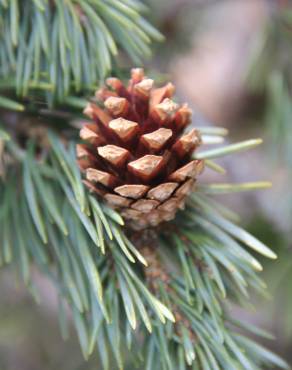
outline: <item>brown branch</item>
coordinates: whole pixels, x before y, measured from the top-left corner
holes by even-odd
[[[132,235],[132,239],[136,246],[140,251],[142,253],[148,264],[148,266],[144,268],[144,273],[146,280],[146,282],[150,289],[155,295],[159,295],[159,284],[162,283],[164,284],[165,288],[169,293],[173,292],[170,282],[172,279],[166,268],[162,263],[158,253],[159,244],[157,232],[155,230],[147,229],[142,232],[136,233]],[[172,311],[175,317],[175,326],[177,334],[181,337],[180,325],[187,329],[189,333],[190,337],[193,341],[197,340],[197,336],[192,328],[190,323],[188,319],[184,316],[175,303],[172,303]]]

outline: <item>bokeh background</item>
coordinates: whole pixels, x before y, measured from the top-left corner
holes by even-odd
[[[188,101],[195,112],[195,124],[211,124],[228,128],[231,142],[261,136],[265,143],[257,149],[225,159],[223,163],[228,173],[215,178],[219,182],[236,182],[266,180],[273,181],[272,189],[249,193],[218,196],[218,200],[223,201],[240,215],[242,224],[250,231],[276,251],[279,257],[276,262],[261,261],[265,267],[263,277],[267,284],[267,297],[251,296],[252,308],[247,312],[234,307],[234,314],[271,332],[275,340],[265,340],[264,344],[282,356],[292,365],[292,229],[291,225],[292,191],[292,132],[290,128],[292,120],[291,78],[292,50],[292,4],[287,0],[148,0],[150,11],[149,16],[166,37],[166,42],[154,47],[154,58],[146,63],[149,71],[162,79],[170,79],[176,84],[178,99]],[[96,358],[84,364],[75,335],[65,342],[61,338],[58,326],[57,308],[58,298],[50,284],[35,272],[35,282],[41,292],[36,306],[33,296],[15,278],[14,271],[1,271],[0,284],[0,370],[56,370],[98,369]],[[203,181],[208,181],[208,172]]]

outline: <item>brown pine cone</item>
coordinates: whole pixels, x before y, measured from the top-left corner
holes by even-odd
[[[96,102],[90,102],[83,112],[94,122],[86,122],[80,132],[80,136],[84,143],[77,145],[77,156],[80,169],[85,172],[86,179],[84,181],[91,191],[97,193],[112,207],[117,209],[125,219],[129,220],[128,225],[135,229],[140,229],[151,226],[155,226],[162,222],[173,219],[178,209],[184,207],[185,199],[194,186],[196,176],[203,171],[203,161],[197,160],[192,160],[191,155],[201,142],[199,131],[195,129],[183,134],[184,128],[191,123],[191,111],[186,104],[178,105],[171,98],[174,92],[174,87],[171,83],[159,88],[153,88],[153,80],[145,77],[143,69],[132,69],[130,80],[127,87],[117,78],[108,78],[105,86],[96,92]]]

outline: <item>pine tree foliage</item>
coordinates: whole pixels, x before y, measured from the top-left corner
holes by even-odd
[[[72,93],[95,89],[98,81],[103,78],[113,69],[119,50],[124,52],[137,64],[141,64],[142,60],[151,55],[150,44],[152,40],[161,40],[163,36],[140,15],[148,9],[138,0],[35,0],[0,0],[0,72],[1,80],[0,89],[15,89],[18,97],[27,97],[36,91],[37,94],[44,93],[48,102],[63,102],[66,97]],[[22,110],[22,106],[0,95],[0,106]]]
[[[292,153],[292,136],[291,127],[292,111],[291,107],[292,95],[292,66],[291,62],[292,50],[291,46],[292,28],[292,12],[291,3],[287,1],[271,3],[269,18],[266,25],[258,38],[251,62],[251,68],[248,82],[253,92],[262,94],[266,97],[266,102],[264,111],[267,133],[273,144],[268,147],[274,160],[274,165],[280,160],[281,166],[284,170],[290,184],[292,176],[291,167]],[[280,298],[284,303],[285,301],[281,323],[284,335],[290,338],[292,331],[292,311],[291,288],[288,283],[292,274],[291,257],[290,248],[285,248],[281,248],[279,262],[275,269],[269,269],[269,274],[272,284],[271,288],[276,297],[275,302],[276,308]],[[292,197],[290,192],[284,193],[283,191],[282,202],[283,217],[291,223],[292,217]],[[284,244],[289,247],[290,243],[291,230]]]
[[[269,258],[277,257],[272,251],[237,225],[237,216],[209,197],[210,188],[206,185],[192,195],[185,210],[180,212],[175,221],[170,223],[159,233],[158,246],[150,260],[140,243],[135,243],[125,231],[123,220],[117,213],[101,203],[84,189],[76,163],[74,144],[71,140],[65,146],[55,133],[49,133],[50,151],[38,158],[37,144],[30,141],[24,151],[14,139],[12,134],[2,130],[1,135],[5,147],[2,157],[6,163],[1,185],[1,261],[14,267],[33,294],[38,295],[30,274],[32,263],[54,283],[59,294],[59,314],[61,330],[64,337],[68,337],[69,325],[65,307],[69,305],[84,357],[88,358],[93,351],[97,349],[104,369],[123,368],[125,359],[141,369],[186,369],[189,365],[194,369],[261,369],[264,363],[286,367],[285,362],[241,333],[242,329],[262,335],[261,331],[233,319],[228,307],[234,303],[246,306],[250,287],[262,294],[265,288],[257,273],[263,268],[251,252],[255,251]],[[250,140],[241,143],[199,152],[196,157],[209,159],[207,164],[214,168],[213,158],[253,147],[261,140]],[[202,128],[203,140],[208,141],[211,137],[216,138],[218,129],[206,129],[207,136]],[[237,185],[234,191],[249,189],[251,184]],[[222,194],[222,188],[233,190],[232,184],[222,184],[218,191]],[[151,278],[152,266],[156,266],[155,279]],[[216,192],[216,185],[211,185],[212,193]]]
[[[264,365],[286,368],[285,362],[249,338],[249,335],[269,336],[264,331],[234,319],[230,311],[234,304],[247,307],[250,288],[261,294],[265,293],[265,285],[257,274],[263,269],[254,252],[272,259],[276,257],[272,251],[238,225],[238,216],[213,199],[212,195],[268,187],[269,183],[219,184],[199,184],[196,191],[190,198],[185,209],[157,232],[151,230],[146,244],[143,237],[130,233],[120,215],[92,195],[84,188],[75,157],[77,130],[68,122],[74,113],[72,106],[80,109],[83,104],[82,98],[115,66],[113,61],[118,48],[127,52],[135,62],[149,54],[150,39],[160,39],[160,35],[140,15],[145,8],[139,1],[131,0],[23,0],[0,0],[0,90],[0,106],[5,108],[0,124],[0,259],[2,266],[10,266],[38,300],[38,292],[32,277],[32,267],[36,268],[54,284],[59,297],[59,319],[62,336],[67,339],[72,321],[76,330],[85,360],[96,350],[99,354],[102,369],[204,369],[253,370],[262,369]],[[254,147],[262,142],[256,139],[199,151],[196,155],[196,159],[204,159],[208,169],[224,174],[224,170],[214,159]],[[222,142],[226,133],[223,129],[201,127],[204,144],[216,144]],[[62,102],[62,109],[57,111],[51,108],[54,102]],[[25,113],[7,113],[7,110],[26,111]],[[12,99],[15,94],[22,99],[21,103]],[[39,130],[36,136],[33,132],[36,126]]]
[[[266,25],[258,36],[255,44],[250,63],[251,68],[249,72],[248,80],[250,89],[257,93],[261,93],[265,95],[266,99],[265,119],[270,136],[274,143],[271,147],[275,158],[284,158],[288,166],[291,167],[291,150],[292,136],[290,128],[290,122],[292,113],[291,108],[291,83],[292,79],[291,70],[291,56],[292,52],[291,45],[292,8],[288,1],[279,1],[270,4],[270,12]]]

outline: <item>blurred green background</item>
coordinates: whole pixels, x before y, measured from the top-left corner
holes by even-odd
[[[220,196],[220,200],[227,204],[240,215],[244,226],[275,250],[279,256],[277,262],[262,261],[265,267],[263,274],[268,287],[270,298],[251,297],[253,308],[247,313],[234,307],[234,312],[240,320],[248,320],[270,331],[277,338],[264,344],[283,356],[292,366],[292,294],[291,221],[292,197],[291,192],[292,132],[290,128],[292,120],[291,101],[292,15],[290,1],[281,0],[219,0],[148,0],[150,11],[149,16],[166,37],[165,43],[155,46],[153,60],[147,62],[147,67],[152,71],[161,71],[176,84],[178,99],[185,101],[204,118],[196,118],[194,124],[201,124],[204,120],[215,125],[227,127],[230,132],[230,140],[241,140],[253,137],[264,137],[264,144],[259,148],[243,155],[237,155],[224,161],[228,174],[215,179],[224,182],[231,181],[235,182],[265,180],[273,181],[273,189],[250,193]],[[35,271],[35,282],[41,293],[37,306],[32,297],[17,280],[13,271],[7,269],[1,272],[0,285],[0,318],[1,322],[0,343],[0,370],[56,370],[98,369],[98,361],[94,358],[84,365],[76,337],[65,342],[61,339],[57,318],[57,299],[53,287]],[[209,181],[207,172],[204,181]]]

